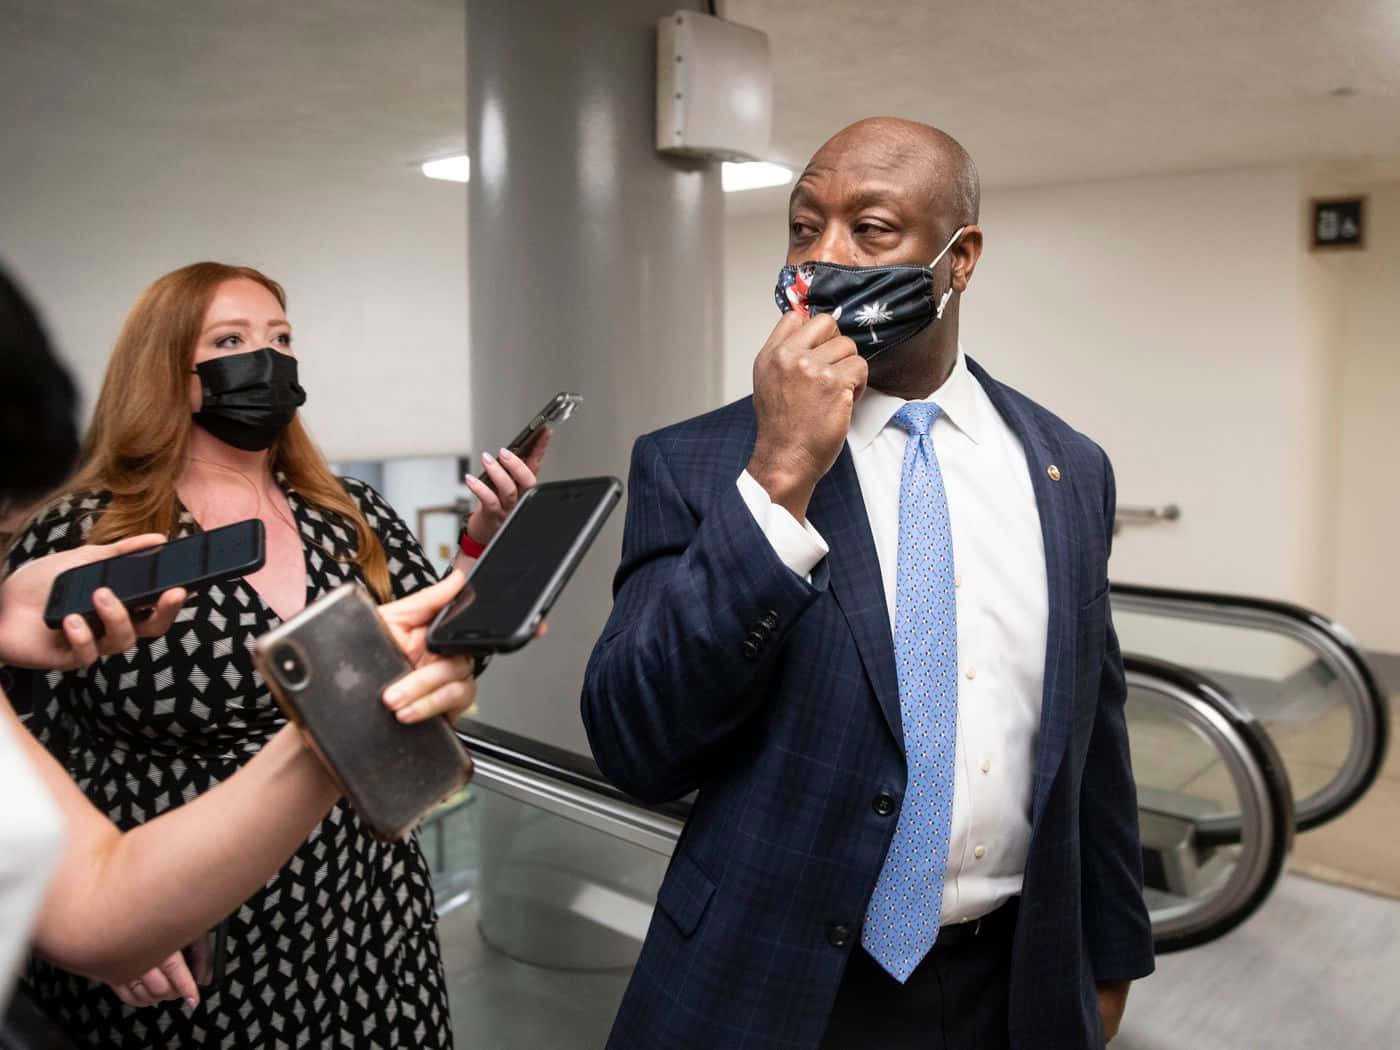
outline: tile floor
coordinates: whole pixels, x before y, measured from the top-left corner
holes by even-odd
[[[1400,995],[1396,994],[1400,963],[1400,902],[1291,875],[1283,877],[1275,893],[1252,918],[1217,942],[1159,958],[1156,973],[1133,986],[1123,1027],[1110,1050],[1331,1050],[1400,1047]]]

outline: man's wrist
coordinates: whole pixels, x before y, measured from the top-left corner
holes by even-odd
[[[764,489],[773,503],[782,507],[800,523],[805,521],[806,513],[815,485],[800,473],[780,466],[767,457],[755,453],[747,465],[747,471]]]

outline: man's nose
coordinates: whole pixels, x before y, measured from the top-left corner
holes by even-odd
[[[833,263],[841,265],[853,265],[855,261],[854,246],[848,231],[837,228],[834,224],[827,227],[820,238],[810,249],[805,261]]]

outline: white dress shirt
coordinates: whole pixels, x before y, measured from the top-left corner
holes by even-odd
[[[946,382],[926,399],[941,406],[931,432],[945,487],[954,549],[959,677],[954,795],[950,844],[941,915],[942,924],[968,921],[989,912],[1020,891],[1030,835],[1030,812],[1048,627],[1048,590],[1042,532],[1026,457],[1018,437],[994,407],[960,353]],[[868,389],[855,406],[848,440],[875,544],[892,631],[895,621],[901,471],[908,435],[889,421],[905,401]],[[737,482],[744,499],[780,557],[795,572],[807,577],[829,548],[808,522],[799,525],[745,470]]]
[[[4,1008],[12,991],[17,965],[23,955],[62,845],[62,817],[35,770],[31,766],[10,726],[0,721],[0,1013]]]

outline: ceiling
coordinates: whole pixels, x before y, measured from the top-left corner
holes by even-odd
[[[1238,166],[1292,164],[1338,168],[1377,178],[1400,178],[1400,2],[1391,0],[993,0],[957,6],[900,0],[813,0],[800,9],[772,0],[728,0],[719,7],[729,18],[763,29],[771,37],[776,83],[774,158],[800,167],[815,147],[846,122],[878,112],[934,122],[965,142],[989,186],[1016,186]],[[92,151],[176,150],[256,160],[260,156],[300,157],[350,178],[462,149],[465,123],[465,17],[461,0],[242,0],[222,3],[211,0],[0,0],[0,96],[6,100],[0,121],[7,145],[84,142]],[[750,208],[785,198],[781,191],[746,195]]]
[[[226,157],[235,162],[315,165],[326,179],[349,179],[463,150],[465,136],[465,14],[461,0],[109,0],[0,0],[0,36],[4,49],[0,69],[0,127],[9,150],[17,142],[105,151],[116,160],[136,151]]]

